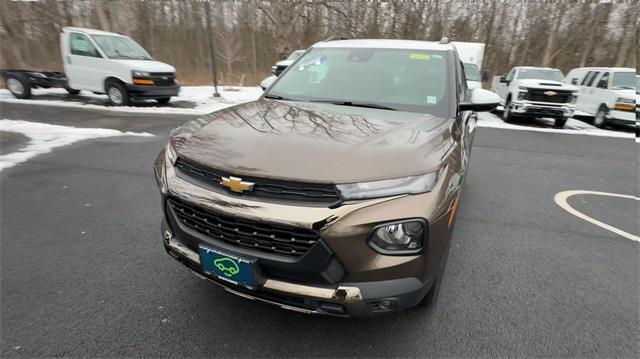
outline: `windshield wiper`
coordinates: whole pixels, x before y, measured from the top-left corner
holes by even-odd
[[[636,88],[637,87],[625,86],[616,86],[611,88],[612,90],[621,89],[631,89],[635,90]]]
[[[309,102],[326,103],[345,106],[372,108],[388,110],[397,111],[397,109],[382,105],[372,103],[368,103],[348,101],[325,100],[309,100]]]
[[[265,93],[264,98],[273,99],[289,101],[299,101],[294,99],[284,97],[279,95],[266,94]]]

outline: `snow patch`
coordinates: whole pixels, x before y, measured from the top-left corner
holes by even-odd
[[[32,99],[15,99],[7,89],[0,89],[0,102],[54,106],[71,107],[76,108],[105,110],[119,112],[142,113],[184,114],[203,115],[241,103],[256,100],[262,95],[263,91],[258,87],[219,87],[220,98],[212,98],[213,86],[182,86],[178,96],[172,97],[169,104],[161,105],[152,100],[141,101],[135,105],[114,107],[108,105],[107,96],[84,91],[77,95],[70,95],[63,89],[57,88],[32,90]]]
[[[536,124],[542,124],[550,127],[537,127],[528,125],[524,122],[521,124],[515,124],[507,123],[498,117],[490,113],[478,113],[477,127],[483,127],[516,130],[565,134],[575,134],[610,137],[625,138],[634,138],[635,134],[631,132],[616,131],[601,129],[581,121],[569,118],[564,128],[553,128],[554,119],[540,119],[536,120]]]
[[[152,137],[153,135],[148,133],[124,132],[112,129],[90,128],[80,128],[17,120],[2,119],[0,122],[0,130],[4,131],[17,132],[27,136],[30,140],[27,146],[15,152],[0,155],[0,172],[4,169],[12,167],[19,163],[24,162],[40,154],[49,153],[55,148],[71,144],[78,141],[90,139],[123,136],[131,136]]]

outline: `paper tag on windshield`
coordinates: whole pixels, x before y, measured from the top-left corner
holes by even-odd
[[[427,103],[430,104],[436,104],[437,102],[437,97],[435,96],[427,96]]]

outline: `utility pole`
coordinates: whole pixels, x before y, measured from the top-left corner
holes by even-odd
[[[211,16],[210,1],[208,1],[204,4],[207,8],[206,14],[207,30],[209,41],[209,46],[211,62],[213,78],[214,90],[213,97],[220,97],[217,86],[218,86],[218,82],[217,77],[215,56],[214,45],[214,40],[212,31],[211,26]]]

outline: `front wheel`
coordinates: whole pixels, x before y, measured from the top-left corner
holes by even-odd
[[[112,81],[107,84],[106,89],[107,94],[110,104],[114,106],[126,106],[130,104],[130,99],[127,91],[123,84],[118,82]]]
[[[565,125],[568,119],[567,117],[562,117],[560,118],[556,118],[555,121],[555,127],[558,128],[563,128]]]
[[[511,110],[511,103],[510,99],[507,99],[504,106],[503,116],[502,117],[503,121],[508,123],[514,121],[514,116]]]
[[[163,98],[159,98],[155,100],[160,104],[165,104],[169,102],[170,101],[170,97],[167,97]]]
[[[601,105],[596,114],[594,118],[594,123],[593,121],[594,126],[595,126],[599,128],[604,128],[606,125],[606,116],[608,112],[608,110],[605,105]]]

